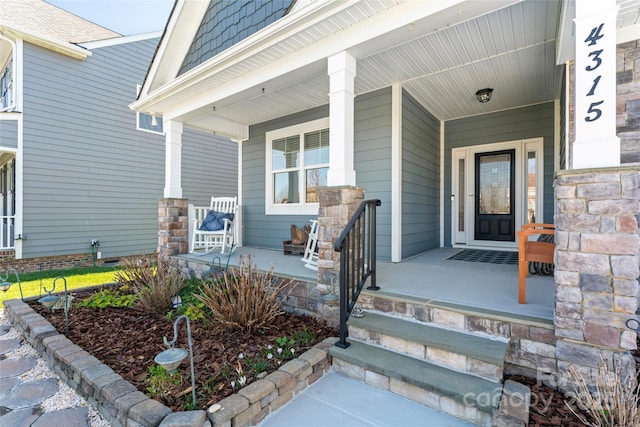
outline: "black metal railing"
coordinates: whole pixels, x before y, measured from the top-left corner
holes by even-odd
[[[347,333],[347,321],[356,304],[357,299],[366,281],[370,278],[369,290],[378,290],[379,288],[376,284],[376,207],[381,205],[381,201],[376,199],[363,201],[335,243],[334,250],[340,253],[340,338],[336,346],[346,349],[350,344],[346,341]]]

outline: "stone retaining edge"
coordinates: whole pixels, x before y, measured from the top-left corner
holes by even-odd
[[[263,379],[257,380],[206,410],[176,412],[157,401],[148,397],[106,365],[61,334],[42,316],[38,314],[25,302],[15,299],[4,302],[5,316],[27,342],[31,344],[51,369],[66,383],[81,395],[114,427],[238,427],[256,425],[271,412],[279,408],[308,386],[312,384],[328,371],[330,364],[328,350],[338,338],[328,338],[294,359],[286,363]]]

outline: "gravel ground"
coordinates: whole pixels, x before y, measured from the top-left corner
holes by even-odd
[[[53,396],[43,402],[41,406],[45,412],[50,412],[63,409],[78,407],[87,407],[89,415],[89,425],[92,427],[108,427],[111,425],[102,418],[94,408],[88,404],[84,398],[82,397],[59,378],[56,374],[52,372],[43,360],[39,358],[37,352],[27,342],[23,340],[21,335],[12,327],[7,334],[0,336],[0,339],[6,339],[17,338],[22,339],[20,348],[4,354],[8,357],[15,357],[34,356],[38,357],[36,367],[22,374],[20,378],[24,381],[49,378],[55,378],[58,382],[58,392]],[[0,325],[11,325],[4,315],[4,311],[0,309]]]

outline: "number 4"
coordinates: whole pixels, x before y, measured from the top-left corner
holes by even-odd
[[[589,35],[584,41],[585,43],[589,42],[590,43],[586,46],[591,46],[596,44],[598,40],[605,36],[601,34],[604,24],[605,23],[601,23],[598,27],[594,27],[591,31]]]

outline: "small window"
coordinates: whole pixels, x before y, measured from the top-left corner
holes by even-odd
[[[158,115],[154,115],[145,113],[137,112],[136,123],[136,129],[138,130],[160,134],[164,134],[163,129],[163,124],[162,117]],[[141,85],[137,85],[137,93],[139,94],[140,88],[141,90]]]
[[[329,137],[328,118],[318,120],[266,133],[266,156],[267,160],[265,194],[266,199],[265,208],[266,214],[317,214],[319,198],[318,189],[327,185],[327,175],[329,167]]]
[[[13,64],[13,56],[10,56],[9,59],[5,65],[0,71],[0,111],[4,111],[11,110],[14,106],[14,97]]]

